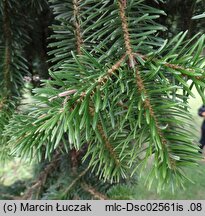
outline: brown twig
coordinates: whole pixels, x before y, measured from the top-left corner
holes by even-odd
[[[80,55],[82,54],[81,50],[82,44],[83,46],[83,41],[81,32],[80,21],[80,9],[79,4],[81,0],[73,0],[73,6],[74,22],[75,30],[76,42],[76,46],[77,54]],[[80,152],[74,149],[70,151],[71,159],[71,167],[73,174],[76,174],[79,161]],[[70,96],[66,96],[68,97],[65,99],[63,104],[65,105]],[[74,90],[73,93],[74,93],[78,90]]]
[[[73,0],[73,5],[74,21],[75,30],[76,40],[77,52],[80,56],[82,54],[81,52],[81,48],[83,43],[82,34],[81,36],[80,20],[79,13],[80,11],[79,6],[79,2],[82,0]]]
[[[109,198],[105,195],[97,191],[96,189],[89,185],[84,182],[81,184],[81,185],[85,191],[92,195],[92,197],[96,198],[94,199],[103,200],[109,200]]]
[[[129,32],[128,29],[127,18],[125,12],[126,5],[126,1],[122,0],[118,0],[119,10],[119,12],[122,24],[122,27],[124,38],[126,51],[129,58],[130,64],[130,65],[133,69],[136,62],[134,58],[132,49],[131,45]]]

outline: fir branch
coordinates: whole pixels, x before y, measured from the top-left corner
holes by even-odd
[[[37,104],[30,114],[31,119],[27,124],[29,116],[24,115],[23,119],[19,116],[9,125],[7,133],[11,137],[10,146],[14,146],[14,153],[32,157],[35,151],[40,159],[44,153],[42,149],[46,150],[46,158],[50,158],[56,148],[63,140],[66,152],[70,151],[71,161],[71,182],[61,194],[68,196],[81,184],[87,192],[96,198],[103,199],[103,195],[90,185],[81,183],[81,179],[86,173],[88,169],[79,174],[79,161],[85,162],[100,179],[112,181],[127,177],[134,166],[139,162],[137,158],[142,152],[146,152],[144,163],[151,154],[155,154],[155,162],[150,177],[151,181],[157,175],[160,185],[166,184],[170,179],[171,183],[180,181],[180,168],[195,163],[197,156],[197,149],[191,144],[191,135],[183,129],[184,123],[189,117],[185,111],[187,103],[182,101],[186,97],[185,92],[174,95],[177,89],[181,88],[185,91],[190,92],[185,79],[180,79],[186,72],[199,87],[203,87],[203,83],[195,79],[203,77],[202,68],[205,64],[200,56],[203,46],[201,40],[193,46],[192,41],[190,47],[181,49],[185,35],[177,36],[174,42],[163,41],[156,32],[163,28],[154,21],[163,12],[146,4],[142,1],[129,1],[124,0],[110,1],[86,1],[81,4],[81,0],[51,0],[56,18],[61,23],[54,26],[55,33],[53,36],[56,40],[52,45],[53,62],[57,63],[51,80],[46,81],[47,86],[36,91]],[[37,189],[37,195],[42,189],[42,185],[47,179],[48,174],[40,176],[31,188],[29,195],[30,198]],[[82,46],[86,46],[87,52],[81,51]],[[141,144],[150,142],[145,149]],[[74,50],[74,54],[72,60],[70,50]],[[82,146],[86,146],[82,154],[80,153]],[[196,74],[192,75],[196,66]],[[108,69],[106,65],[111,65]],[[127,58],[129,62],[125,62]]]
[[[163,155],[160,154],[165,151],[164,150],[165,146],[166,148],[166,152],[169,148],[168,141],[160,128],[159,121],[156,114],[155,114],[151,101],[150,97],[147,92],[144,82],[142,78],[139,70],[136,66],[136,62],[134,58],[134,54],[132,50],[128,28],[127,18],[125,14],[125,4],[122,3],[124,2],[119,0],[118,3],[119,5],[120,15],[122,23],[122,27],[124,35],[125,49],[126,47],[127,54],[129,57],[130,64],[129,66],[135,71],[135,75],[137,87],[140,94],[142,98],[142,102],[144,105],[145,111],[145,113],[147,109],[149,112],[150,117],[154,123],[154,127],[156,128],[157,135],[160,141],[160,143],[158,143],[157,139],[156,141],[154,136],[150,130],[151,136],[155,145],[155,148],[159,150],[161,148],[162,148],[159,155],[158,160],[160,157],[162,162],[163,160]],[[176,162],[168,155],[166,163],[167,163],[170,168],[170,169],[174,170],[176,167]],[[160,145],[161,147],[157,146]],[[147,124],[149,124],[148,121]],[[140,55],[139,58],[141,57]],[[150,128],[151,130],[151,125]]]
[[[50,0],[51,4],[51,8],[53,9],[54,15],[56,15],[55,19],[57,22],[56,24],[52,26],[54,33],[55,34],[51,35],[51,39],[54,39],[54,42],[52,42],[48,45],[53,49],[47,53],[52,56],[50,60],[51,62],[55,62],[55,65],[52,66],[51,69],[58,70],[65,62],[66,61],[71,57],[71,52],[72,50],[77,51],[78,56],[79,55],[81,54],[81,49],[84,42],[83,39],[82,34],[80,13],[81,5],[80,6],[81,0],[74,0],[70,1],[64,0]],[[62,18],[60,14],[62,13],[66,15]]]
[[[74,22],[75,30],[76,46],[77,54],[79,55],[83,54],[82,53],[81,49],[83,45],[83,41],[81,32],[80,21],[80,11],[79,2],[80,4],[81,0],[73,0],[73,8]],[[72,149],[74,150],[71,150],[71,167],[74,174],[78,173],[77,172],[78,163],[79,159],[79,151],[75,150],[77,149]],[[68,98],[64,101],[65,104],[65,102]]]
[[[93,197],[96,199],[101,200],[109,200],[109,198],[95,189],[95,188],[89,185],[84,182],[82,183],[81,184],[82,188],[87,192]]]
[[[135,71],[136,83],[140,94],[145,96],[145,102],[144,100],[145,110],[149,110],[150,115],[153,119],[155,123],[155,126],[156,128],[162,144],[164,148],[166,144],[167,146],[167,141],[164,136],[159,126],[159,123],[153,108],[151,104],[150,99],[147,93],[147,91],[145,87],[144,82],[141,77],[140,72],[136,66],[136,62],[134,58],[134,54],[132,49],[131,46],[130,38],[128,28],[127,18],[125,13],[125,9],[126,5],[123,0],[118,0],[118,2],[120,14],[124,36],[125,47],[127,51],[127,55],[129,56],[130,65],[129,66]],[[174,163],[169,163],[172,164]]]
[[[136,70],[136,81],[137,87],[139,91],[141,94],[142,96],[144,93],[145,99],[144,104],[145,110],[149,110],[149,113],[155,124],[156,129],[160,139],[162,146],[161,145],[163,153],[164,152],[164,148],[169,148],[168,143],[168,142],[165,137],[161,129],[160,130],[159,122],[153,108],[151,103],[150,100],[149,96],[148,96],[146,88],[145,89],[144,83],[140,75],[140,73],[137,68]],[[168,162],[173,170],[175,167],[175,162],[172,158],[168,157],[168,159],[167,164]],[[152,133],[151,136],[153,136]]]
[[[95,93],[95,92],[99,87],[104,85],[108,80],[111,76],[112,77],[121,66],[124,61],[126,57],[126,54],[125,54],[105,72],[105,74],[97,79],[97,81],[93,84],[94,88],[89,96],[89,97],[93,97]],[[96,130],[98,131],[104,143],[104,145],[107,150],[114,160],[117,167],[120,165],[120,162],[116,153],[112,145],[107,137],[104,132],[102,124],[99,122],[98,121]],[[61,93],[49,99],[50,101],[58,97],[63,96],[69,96],[74,93],[76,93],[76,90],[68,90],[66,91]],[[77,101],[77,103],[82,103],[82,102],[86,97],[87,95],[87,91],[85,91],[80,93],[80,97]],[[90,105],[89,109],[89,113],[93,118],[95,113],[94,107]],[[71,157],[73,161],[75,161],[74,159],[77,154],[78,156],[77,152],[74,151],[76,150],[72,150],[71,153],[72,154]],[[76,105],[75,103],[74,106],[70,108],[70,110],[72,113]],[[76,170],[74,167],[72,168],[75,170]],[[75,163],[72,164],[76,164],[76,161]]]
[[[126,57],[126,55],[124,55],[119,59],[121,60],[119,60],[113,65],[112,66],[110,69],[108,69],[107,73],[103,76],[98,79],[98,83],[100,84],[104,84],[114,73],[118,70],[125,59]]]
[[[95,88],[96,90],[99,86],[103,86],[108,80],[111,76],[115,74],[115,73],[120,67],[124,61],[126,57],[126,55],[123,55],[116,63],[112,65],[110,69],[108,69],[106,73],[103,76],[99,77],[95,83],[93,83],[93,85]],[[81,93],[81,96],[79,100],[78,99],[79,103],[81,101],[87,96],[86,91],[85,91]],[[93,89],[91,96],[94,94],[94,90]]]
[[[99,121],[97,125],[97,127],[98,131],[101,136],[106,148],[110,154],[114,159],[116,166],[119,166],[120,164],[120,162],[117,156],[117,155],[114,150],[112,145],[109,141],[109,140],[106,136],[103,129],[103,128]],[[110,77],[117,71],[123,62],[126,56],[127,55],[123,55],[119,61],[118,61],[109,69],[108,70],[106,74],[98,79],[97,83],[100,85],[104,84],[109,78]],[[93,118],[95,112],[93,107],[90,106],[89,111],[90,114]],[[84,93],[81,93],[81,100],[80,98],[81,102],[85,96],[86,98],[86,92],[82,92]],[[97,87],[96,88],[97,90]]]
[[[172,63],[164,62],[161,64],[169,68],[179,71],[183,76],[188,78],[190,77],[192,76],[190,76],[183,72],[183,71],[187,71],[195,73],[194,72],[196,71],[192,68],[188,67],[184,67],[180,65]],[[136,54],[135,52],[135,56],[138,56],[144,60],[149,61],[150,59],[150,57],[147,56],[137,52]],[[195,76],[196,79],[201,80],[205,79],[205,76]],[[159,59],[155,58],[151,58],[151,60],[156,63],[160,61]],[[203,69],[202,70],[203,72]]]
[[[129,60],[132,67],[134,67],[134,60],[133,53],[131,45],[129,32],[128,27],[127,18],[125,12],[125,10],[126,4],[124,0],[118,0],[119,10],[119,12],[122,24],[122,28],[124,35],[123,33],[124,37],[125,46],[127,53],[128,57],[129,55]]]
[[[191,68],[186,68],[176,64],[171,63],[167,63],[167,62],[163,64],[167,67],[175,70],[179,70],[180,72],[184,77],[189,77],[187,78],[191,77],[186,74],[182,72],[185,71],[193,72],[194,74],[195,70]],[[205,78],[205,76],[195,76],[196,79],[200,80],[204,80]]]
[[[97,125],[97,127],[98,131],[101,136],[105,146],[108,151],[113,158],[117,167],[120,165],[120,162],[115,151],[114,150],[113,146],[112,145],[109,141],[109,140],[105,134],[102,126],[99,122]],[[94,109],[90,107],[90,113],[93,118],[94,116]]]
[[[76,40],[77,52],[80,56],[82,54],[81,50],[83,42],[82,36],[81,33],[80,24],[80,20],[79,11],[80,13],[79,2],[82,0],[73,0],[73,4],[74,16],[74,20],[75,32]]]
[[[81,36],[80,21],[79,12],[80,14],[79,2],[82,0],[73,0],[73,6],[74,22],[75,30],[76,44],[77,54],[80,55],[82,54],[81,50],[83,43],[82,34]],[[73,149],[72,151],[71,149],[71,165],[73,173],[76,174],[77,170],[78,162],[79,158],[79,152],[77,150]],[[68,99],[67,97],[66,101]]]

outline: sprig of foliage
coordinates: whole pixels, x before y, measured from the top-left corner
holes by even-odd
[[[52,0],[52,7],[56,16],[57,24],[53,26],[55,32],[52,38],[57,42],[52,42],[50,46],[53,50],[49,54],[54,56],[51,60],[55,63],[50,72],[51,79],[44,81],[44,87],[35,90],[34,103],[28,112],[15,115],[6,128],[5,135],[10,137],[9,145],[13,150],[13,154],[32,158],[36,157],[41,161],[45,159],[51,159],[54,152],[58,150],[67,153],[74,149],[82,152],[82,164],[86,164],[98,178],[112,183],[120,181],[134,175],[139,168],[144,169],[148,161],[153,156],[153,161],[148,179],[150,187],[154,178],[158,178],[158,189],[160,190],[168,184],[174,186],[181,186],[187,178],[183,171],[185,167],[195,166],[200,158],[197,145],[191,132],[191,116],[188,112],[188,97],[193,95],[191,90],[194,85],[204,102],[204,69],[205,61],[201,54],[204,47],[204,35],[197,35],[190,40],[186,40],[186,32],[179,33],[172,40],[165,40],[159,37],[158,32],[166,29],[155,21],[164,12],[149,6],[141,0],[129,1],[116,0],[112,1],[97,1],[93,0],[79,1],[64,1]],[[88,191],[95,193],[87,184],[83,184]],[[187,82],[191,80],[191,86]],[[69,182],[73,183],[73,177]]]

